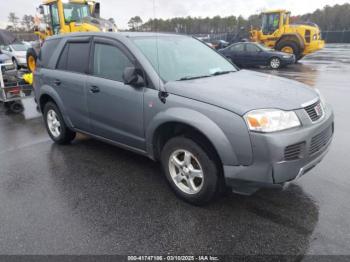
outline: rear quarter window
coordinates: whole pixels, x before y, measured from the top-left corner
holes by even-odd
[[[37,61],[37,66],[40,67],[44,68],[48,68],[50,60],[58,45],[61,39],[55,39],[51,40],[46,40],[43,45],[40,51]]]

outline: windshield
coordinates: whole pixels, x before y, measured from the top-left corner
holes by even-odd
[[[275,32],[279,27],[280,15],[279,13],[271,13],[267,14],[263,14],[262,21],[262,32],[265,34],[271,34]]]
[[[27,51],[28,47],[28,46],[21,44],[14,44],[12,45],[11,45],[14,51]]]
[[[224,58],[209,47],[201,42],[191,37],[177,36],[162,36],[158,37],[137,37],[133,39],[136,45],[146,57],[160,76],[165,82],[171,81],[192,79],[193,78],[206,77],[223,73],[227,73],[238,70],[233,65]]]
[[[64,11],[65,21],[66,23],[75,22],[82,22],[84,18],[91,16],[90,10],[89,6],[85,4],[71,3],[66,3],[68,4],[64,4]]]

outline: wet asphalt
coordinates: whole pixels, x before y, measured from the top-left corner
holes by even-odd
[[[81,135],[70,146],[58,146],[52,143],[47,134],[40,116],[35,109],[35,103],[31,100],[24,100],[25,112],[19,115],[12,114],[0,105],[0,254],[122,254],[126,255],[165,254],[233,254],[237,255],[270,254],[304,255],[309,254],[350,254],[350,138],[350,125],[348,121],[350,109],[350,45],[330,45],[325,49],[304,59],[300,63],[278,71],[262,69],[257,70],[303,82],[320,89],[327,101],[333,105],[336,117],[336,131],[331,149],[323,162],[298,181],[291,183],[283,189],[264,189],[249,197],[229,194],[206,207],[194,207],[177,199],[167,185],[158,164],[146,158]]]

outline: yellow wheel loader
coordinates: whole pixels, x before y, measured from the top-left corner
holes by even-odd
[[[324,42],[321,38],[320,28],[315,24],[311,23],[299,24],[290,24],[290,12],[285,10],[275,10],[275,11],[262,12],[262,25],[260,30],[252,29],[250,33],[250,37],[252,41],[262,43],[271,48],[288,53],[293,53],[298,60],[307,55],[317,51],[324,47]]]
[[[43,0],[43,4],[39,6],[38,11],[42,19],[36,18],[35,34],[39,36],[39,41],[31,48],[27,52],[27,62],[28,68],[32,73],[35,69],[37,56],[39,53],[41,44],[45,39],[47,37],[58,34],[63,34],[75,32],[96,32],[100,31],[109,32],[117,31],[116,26],[108,20],[102,19],[100,17],[100,4],[97,2],[86,0]]]

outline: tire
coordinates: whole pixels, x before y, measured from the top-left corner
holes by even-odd
[[[282,49],[290,47],[293,51],[294,56],[295,54],[296,60],[296,61],[301,59],[302,58],[302,54],[301,49],[298,44],[292,41],[285,41],[278,43],[276,47],[277,50],[282,51]]]
[[[27,61],[27,67],[30,72],[33,72],[35,70],[37,58],[37,54],[34,48],[29,48],[27,51],[26,59]]]
[[[270,68],[275,70],[281,68],[281,62],[280,58],[276,57],[274,57],[270,59],[269,64]]]
[[[65,123],[63,119],[62,115],[58,108],[56,104],[52,102],[49,102],[45,104],[44,109],[44,113],[43,115],[46,128],[49,135],[54,142],[58,144],[67,144],[71,142],[75,137],[76,133],[69,129]]]
[[[19,101],[13,101],[15,102],[11,102],[9,105],[9,108],[13,113],[18,114],[22,113],[24,110],[23,104]]]
[[[161,163],[168,182],[178,197],[194,205],[202,205],[206,204],[215,198],[220,191],[220,187],[222,184],[220,180],[220,172],[217,164],[219,164],[211,154],[209,150],[203,148],[192,139],[183,137],[176,137],[170,139],[163,147],[161,155]]]
[[[13,58],[12,60],[16,70],[19,70],[20,68],[20,66],[19,66],[17,61],[16,58]]]

